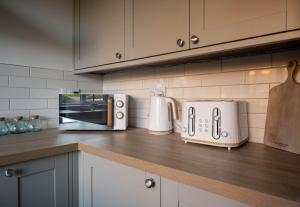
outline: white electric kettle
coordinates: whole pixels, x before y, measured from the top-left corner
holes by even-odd
[[[150,101],[149,123],[148,131],[150,134],[154,134],[159,135],[168,134],[172,133],[173,129],[173,118],[178,121],[178,110],[176,102],[173,98],[162,96],[164,95],[152,95]]]

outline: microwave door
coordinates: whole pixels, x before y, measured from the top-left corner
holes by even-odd
[[[111,98],[106,95],[86,94],[63,94],[60,98],[60,124],[66,124],[72,128],[77,129],[102,129],[106,127],[110,127],[112,117],[109,115],[112,114],[112,107],[109,106],[113,104]]]

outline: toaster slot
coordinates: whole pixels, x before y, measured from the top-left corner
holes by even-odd
[[[217,107],[213,109],[212,114],[212,137],[215,139],[220,139],[221,135],[221,110]]]
[[[188,112],[188,135],[190,136],[194,136],[195,134],[195,108],[193,107],[189,107]]]

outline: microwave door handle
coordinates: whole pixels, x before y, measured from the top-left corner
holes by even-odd
[[[173,116],[175,120],[179,120],[178,109],[178,107],[175,99],[174,98],[166,97],[167,102],[171,104],[173,113]]]
[[[107,103],[107,108],[108,106],[107,111],[107,126],[109,127],[113,127],[113,98],[111,97],[109,97]]]

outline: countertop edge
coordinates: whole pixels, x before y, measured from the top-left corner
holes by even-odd
[[[188,185],[198,188],[238,201],[259,207],[271,206],[276,207],[299,207],[300,203],[294,201],[264,193],[246,188],[241,187],[227,183],[179,170],[154,163],[122,154],[80,143],[72,143],[63,145],[48,147],[40,149],[24,152],[9,155],[0,157],[0,167],[3,166],[12,165],[18,163],[47,157],[77,151],[81,151],[93,154],[109,160],[151,173]]]

